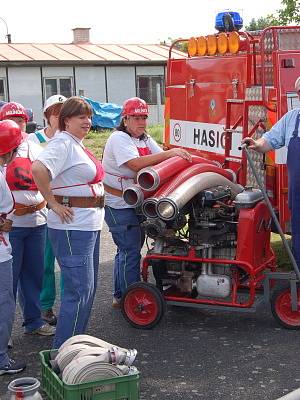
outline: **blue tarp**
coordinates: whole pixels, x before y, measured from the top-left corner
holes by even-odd
[[[93,128],[113,128],[119,125],[121,116],[122,107],[116,104],[112,103],[100,103],[92,100],[88,98],[84,97],[84,98],[91,106],[93,110],[92,123]]]

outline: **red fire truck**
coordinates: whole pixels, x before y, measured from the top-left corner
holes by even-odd
[[[142,210],[147,219],[144,225],[147,233],[154,241],[143,261],[142,274],[144,281],[129,287],[123,299],[122,308],[124,316],[134,327],[147,328],[154,326],[162,316],[165,303],[232,310],[253,310],[263,297],[271,302],[273,314],[281,325],[294,329],[300,329],[300,291],[297,287],[299,273],[276,273],[276,261],[270,245],[271,214],[257,187],[257,180],[248,164],[253,164],[264,186],[284,232],[290,233],[290,219],[287,200],[288,190],[286,160],[286,149],[278,150],[263,156],[254,152],[244,152],[240,147],[242,138],[249,136],[258,138],[289,110],[300,106],[294,87],[295,80],[300,74],[300,27],[271,27],[259,32],[243,32],[236,29],[223,30],[217,33],[188,39],[188,55],[180,59],[171,56],[177,44],[183,40],[175,41],[171,47],[167,68],[164,144],[166,148],[183,147],[194,155],[196,162],[208,161],[203,165],[190,167],[198,170],[197,177],[185,174],[173,175],[176,171],[176,165],[159,165],[138,173],[138,182],[143,190],[152,190],[151,196],[142,202]],[[148,267],[152,268],[156,282],[155,286],[148,283]],[[225,180],[225,171],[231,171],[236,177],[235,183]],[[273,290],[277,280],[288,280],[283,288]],[[168,171],[171,182],[162,183]],[[158,188],[152,183],[161,180],[162,188]],[[236,184],[245,190],[237,195],[233,192],[239,190]],[[214,169],[208,162],[214,162],[219,170]],[[246,154],[251,154],[251,162],[247,162]]]
[[[300,74],[300,27],[271,27],[262,32],[252,33],[234,31],[230,33],[223,32],[205,37],[191,38],[188,42],[189,57],[182,59],[172,59],[172,51],[177,41],[170,50],[167,73],[166,94],[165,143],[167,147],[178,146],[187,148],[192,152],[214,160],[220,161],[225,168],[232,168],[237,174],[237,181],[243,185],[256,186],[253,176],[248,170],[245,156],[239,148],[242,138],[248,136],[259,137],[288,111],[300,105],[294,86],[295,80]],[[269,154],[265,157],[254,154],[255,162],[262,178],[265,182],[269,197],[278,213],[282,227],[285,232],[290,232],[289,213],[287,205],[287,186],[286,149],[281,149]]]

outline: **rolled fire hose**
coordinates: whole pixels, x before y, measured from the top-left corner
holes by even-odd
[[[62,381],[67,384],[77,384],[90,381],[95,381],[101,379],[110,378],[123,375],[123,371],[117,366],[103,361],[102,357],[91,356],[87,356],[73,361],[64,369],[62,376]]]
[[[89,356],[102,356],[106,357],[104,361],[114,364],[131,366],[136,358],[137,353],[136,349],[126,351],[122,350],[121,351],[118,347],[114,347],[109,350],[102,348],[91,347],[82,350],[74,356],[74,360],[82,357]]]
[[[78,343],[75,344],[66,346],[60,351],[58,353],[54,360],[50,361],[53,370],[58,373],[62,372],[67,365],[73,360],[75,356],[83,350],[85,349],[89,349],[91,348],[89,345]]]
[[[123,190],[123,199],[126,203],[135,208],[141,206],[144,200],[151,196],[156,192],[152,191],[145,191],[138,185],[133,185]]]
[[[154,166],[150,167],[146,167],[140,170],[137,175],[137,181],[141,188],[147,191],[152,191],[156,189],[173,176],[177,173],[190,166],[191,166],[191,162],[188,161],[178,156],[175,156],[160,163]],[[198,156],[191,156],[192,158],[192,164],[204,164],[219,165],[219,163],[212,161],[206,159]]]
[[[277,399],[278,400],[299,400],[300,398],[300,389],[298,389],[294,391],[289,393],[286,395]]]
[[[184,182],[167,197],[160,199],[157,204],[157,212],[159,217],[164,220],[172,220],[176,218],[184,205],[198,193],[203,190],[206,189],[221,185],[229,187],[233,194],[234,197],[245,189],[242,186],[231,182],[231,181],[218,173],[210,172],[205,172],[190,178]]]
[[[86,356],[72,361],[64,370],[62,375],[62,379],[64,383],[69,384],[77,384],[85,382],[89,382],[112,377],[133,374],[138,373],[138,371],[135,367],[123,365],[114,365],[105,361],[103,356]]]
[[[110,378],[116,376],[120,376],[124,374],[129,374],[138,373],[138,370],[131,365],[134,361],[137,353],[136,349],[130,350],[124,349],[113,345],[100,339],[87,335],[77,335],[69,339],[61,346],[53,363],[56,363],[56,367],[62,372],[62,380],[66,383],[71,384],[94,381],[100,379]]]
[[[180,172],[172,178],[172,180],[168,181],[158,189],[154,196],[152,196],[145,200],[142,206],[142,211],[144,215],[148,218],[157,218],[158,216],[156,208],[157,203],[161,198],[166,197],[180,185],[188,179],[198,174],[205,172],[215,172],[234,182],[236,181],[236,175],[232,170],[228,169],[223,169],[214,165],[206,164],[197,164],[189,167]]]
[[[58,351],[62,351],[64,347],[74,344],[78,343],[81,344],[85,344],[91,346],[98,347],[102,347],[108,349],[109,349],[115,346],[122,350],[128,351],[125,349],[97,338],[89,335],[76,335],[66,340],[61,346]]]

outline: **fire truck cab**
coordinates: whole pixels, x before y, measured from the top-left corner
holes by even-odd
[[[193,37],[188,40],[188,56],[180,59],[171,57],[173,50],[181,40],[174,42],[171,48],[167,68],[164,145],[169,148],[175,146],[183,147],[195,154],[220,162],[223,167],[233,169],[237,176],[237,182],[245,186],[257,186],[252,174],[248,168],[246,158],[240,148],[242,138],[249,136],[258,138],[288,111],[300,105],[294,86],[295,80],[300,74],[300,27],[270,27],[260,32],[225,31],[205,36]],[[290,227],[287,197],[288,191],[286,161],[286,149],[282,148],[263,156],[252,152],[253,160],[266,186],[267,192],[274,208],[278,214],[281,226],[286,233],[290,232]]]

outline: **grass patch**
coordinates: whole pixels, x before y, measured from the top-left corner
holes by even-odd
[[[108,138],[113,131],[114,130],[105,129],[107,130],[94,131],[90,131],[86,137],[84,141],[85,146],[89,148],[95,155],[97,157],[101,160],[105,144]],[[163,138],[163,129],[164,129],[163,125],[154,125],[148,127],[147,131],[150,135],[157,143],[162,144]]]
[[[273,233],[271,237],[271,246],[275,253],[277,261],[277,264],[280,270],[287,271],[292,270],[293,268],[288,256],[288,255],[283,245],[281,238],[279,234],[275,234]],[[291,239],[289,235],[285,235],[290,245]]]

